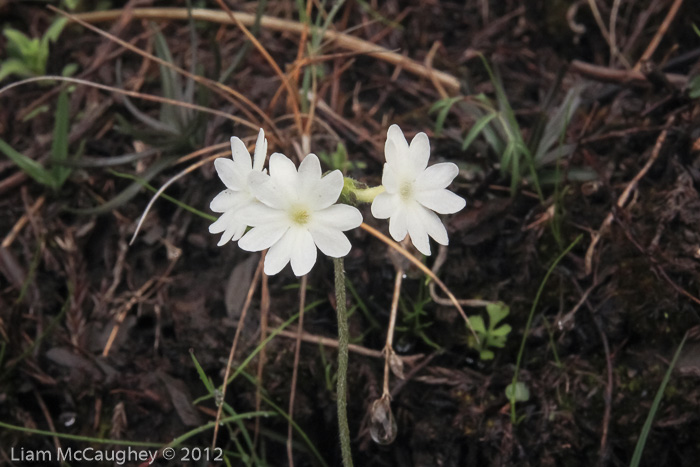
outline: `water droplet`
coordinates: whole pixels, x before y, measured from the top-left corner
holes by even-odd
[[[70,427],[73,426],[76,420],[76,413],[74,412],[64,412],[59,415],[59,419],[62,424],[66,427]]]
[[[383,397],[374,401],[370,409],[370,434],[374,442],[383,445],[391,444],[395,439],[397,435],[397,425],[392,412],[389,397]]]

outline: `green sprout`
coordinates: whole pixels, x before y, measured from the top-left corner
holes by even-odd
[[[33,159],[20,153],[0,138],[0,151],[13,161],[18,167],[40,184],[50,187],[56,191],[60,189],[70,175],[73,169],[66,164],[77,159],[83,151],[83,143],[73,158],[69,158],[69,101],[67,91],[65,90],[59,94],[55,116],[53,139],[48,168],[44,167]]]
[[[329,153],[322,151],[318,154],[320,160],[332,170],[340,170],[345,175],[349,170],[351,171],[355,169],[366,169],[366,163],[358,161],[357,162],[348,160],[348,156],[346,147],[342,142],[338,142],[335,152]]]
[[[471,335],[468,336],[468,346],[480,352],[480,358],[483,360],[490,360],[494,358],[494,352],[488,348],[504,348],[508,335],[511,331],[511,326],[507,324],[498,325],[504,318],[508,316],[510,310],[508,306],[500,302],[487,305],[486,309],[489,319],[489,325],[487,329],[482,316],[470,316],[469,319],[475,332],[476,332],[479,338],[479,342]]]
[[[56,42],[68,21],[68,18],[57,18],[41,38],[30,38],[23,33],[6,25],[3,29],[3,34],[7,40],[7,57],[0,65],[0,81],[9,76],[14,75],[25,78],[45,75],[49,52],[50,43]],[[76,72],[76,64],[70,64],[65,66],[62,73],[66,77]]]

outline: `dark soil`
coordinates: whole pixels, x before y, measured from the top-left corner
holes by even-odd
[[[511,307],[505,322],[513,328],[503,348],[492,348],[496,358],[484,361],[468,343],[469,332],[452,304],[432,298],[423,272],[409,267],[403,283],[394,347],[406,360],[404,381],[391,375],[392,407],[399,431],[393,444],[377,445],[370,437],[368,410],[382,392],[384,359],[350,352],[348,409],[355,465],[364,466],[628,466],[656,393],[682,340],[687,337],[651,428],[640,465],[697,465],[700,458],[700,315],[700,105],[691,96],[693,79],[700,79],[700,37],[694,32],[700,13],[694,1],[570,1],[358,2],[343,3],[331,26],[457,77],[466,100],[452,106],[440,132],[431,106],[454,90],[373,56],[323,43],[316,66],[316,93],[323,102],[314,111],[308,147],[317,154],[332,153],[342,141],[349,151],[348,175],[374,186],[380,182],[387,127],[397,122],[409,137],[423,130],[431,137],[432,162],[453,161],[462,169],[452,188],[468,201],[465,210],[445,218],[451,240],[437,274],[458,298],[500,301]],[[243,326],[232,369],[257,353],[227,389],[225,401],[237,414],[261,410],[277,415],[222,425],[217,441],[231,465],[254,465],[245,436],[250,436],[259,465],[287,465],[287,420],[265,400],[256,404],[255,378],[261,377],[262,395],[287,413],[296,340],[282,334],[269,341],[260,362],[261,327],[268,334],[299,311],[299,281],[288,267],[262,284],[254,274],[259,257],[207,233],[210,222],[162,198],[155,203],[133,245],[128,244],[152,193],[135,185],[131,196],[119,195],[135,182],[122,174],[139,177],[157,188],[190,165],[181,156],[222,143],[196,160],[226,149],[232,134],[254,143],[256,130],[226,118],[73,84],[70,95],[70,155],[83,151],[67,181],[56,191],[27,176],[3,153],[0,169],[0,422],[0,465],[34,465],[19,454],[57,448],[116,450],[115,446],[20,431],[25,428],[92,437],[164,444],[215,419],[217,408],[193,363],[193,356],[216,387],[222,383],[236,327]],[[129,8],[167,6],[147,0],[107,6],[124,9],[123,20],[96,24],[148,53],[156,53],[156,30],[162,32],[175,64],[215,81],[234,64],[224,82],[264,111],[267,121],[245,104],[197,84],[194,95],[174,98],[239,117],[265,129],[271,149],[297,158],[304,145],[289,96],[272,67],[236,26],[187,19],[152,22],[129,17]],[[573,144],[564,158],[523,171],[512,191],[511,176],[483,135],[463,151],[462,142],[477,119],[465,104],[481,93],[496,100],[496,89],[479,54],[497,71],[525,142],[533,143],[570,90],[581,89],[581,100],[553,146]],[[322,464],[309,448],[311,443],[328,466],[341,465],[335,402],[336,349],[313,342],[301,344],[293,419],[309,439],[294,434],[294,459],[297,466]],[[74,23],[51,45],[46,74],[60,74],[67,64],[76,64],[79,79],[162,97],[164,67]],[[348,292],[352,343],[377,352],[384,348],[397,261],[378,239],[359,229],[350,233],[353,248],[344,265],[355,293]],[[59,85],[34,82],[0,92],[0,138],[19,152],[49,166]],[[337,338],[332,262],[320,256],[308,279],[304,331],[316,336]],[[210,161],[170,185],[166,194],[209,215],[209,202],[223,187]],[[262,28],[255,34],[297,90],[304,87],[304,72],[295,73],[300,34]],[[0,23],[39,38],[57,15],[41,3],[0,2]],[[505,389],[511,383],[532,305],[551,265],[581,235],[579,242],[555,266],[535,307],[518,374],[531,396],[515,406],[515,424]],[[265,15],[299,21],[296,2],[267,2]],[[596,2],[606,30],[615,14],[615,57],[589,5]],[[184,442],[188,447],[210,448],[214,431],[207,428]],[[146,156],[112,167],[106,165],[115,157],[146,151]],[[389,226],[362,207],[365,222],[386,233]],[[171,125],[171,131],[155,130],[139,113]],[[244,323],[240,315],[251,284],[256,288]],[[167,461],[160,456],[157,465],[208,465],[202,461]],[[255,13],[256,2],[230,4],[233,10]],[[8,57],[8,39],[0,37],[0,60]],[[676,5],[681,6],[667,29],[663,21]],[[466,307],[467,314],[487,316],[483,307]],[[437,254],[422,260],[433,268]],[[221,12],[220,3],[200,5]],[[91,11],[81,1],[76,12]],[[302,127],[309,118],[302,106]]]

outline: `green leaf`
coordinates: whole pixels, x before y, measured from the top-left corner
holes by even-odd
[[[486,309],[489,317],[490,328],[495,328],[498,323],[508,316],[510,311],[508,306],[501,302],[487,305]]]
[[[663,398],[666,387],[670,379],[673,370],[677,362],[689,333],[686,333],[678,347],[668,368],[653,401],[636,445],[630,465],[630,467],[637,467],[640,463],[647,438],[652,427],[653,420],[660,405]]]
[[[491,331],[491,335],[493,336],[500,337],[505,337],[510,333],[512,329],[510,325],[506,324],[496,328]],[[505,342],[505,339],[502,340]]]
[[[57,102],[57,106],[55,115],[54,136],[52,146],[52,155],[51,162],[54,163],[64,161],[68,158],[68,141],[69,119],[69,101],[67,91],[63,90],[59,95]]]
[[[431,113],[439,109],[439,111],[436,119],[435,132],[435,136],[440,136],[443,129],[444,123],[449,112],[454,104],[462,100],[461,96],[443,99],[435,103],[431,108],[429,112]]]
[[[513,141],[509,141],[501,157],[501,173],[505,173],[508,168],[513,160],[513,156],[515,152],[515,145]]]
[[[29,121],[37,116],[46,112],[50,110],[49,106],[45,104],[37,107],[26,115],[22,120],[23,123]]]
[[[21,59],[15,58],[9,58],[3,62],[0,66],[0,81],[11,75],[16,75],[22,77],[30,77],[34,76],[33,70],[26,65]]]
[[[695,99],[700,97],[700,75],[692,78],[689,83],[688,87],[689,91],[689,96],[691,99]]]
[[[62,185],[71,173],[71,168],[60,164],[68,159],[68,143],[69,121],[69,102],[67,90],[63,90],[59,95],[56,108],[53,139],[51,151],[51,173],[53,180],[53,186],[57,189]]]
[[[8,144],[4,140],[0,139],[0,150],[8,156],[19,168],[36,181],[41,184],[49,186],[53,186],[53,179],[50,173],[34,160],[18,152]]]
[[[48,47],[48,42],[56,42],[61,34],[68,21],[68,17],[60,17],[55,20],[47,30],[42,38],[42,46]]]
[[[525,402],[529,400],[530,396],[529,390],[525,384],[521,382],[517,382],[514,387],[512,383],[507,386],[505,391],[506,397],[510,400],[514,400],[520,402]]]
[[[61,76],[65,77],[69,77],[73,75],[77,72],[79,66],[75,63],[71,63],[66,65],[63,69],[61,73]]]
[[[469,318],[473,329],[476,333],[481,334],[486,334],[486,328],[482,317],[478,316],[474,316]]]
[[[463,151],[467,149],[481,132],[497,115],[496,113],[489,113],[478,119],[474,124],[463,141],[462,148]]]
[[[482,350],[480,353],[480,358],[483,360],[491,360],[493,359],[495,355],[492,351],[488,350]]]
[[[8,41],[7,47],[9,55],[19,58],[25,57],[32,54],[37,50],[39,43],[38,39],[31,39],[23,33],[10,27],[5,27],[3,33],[6,37]]]

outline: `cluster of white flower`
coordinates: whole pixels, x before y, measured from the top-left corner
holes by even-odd
[[[213,199],[210,206],[212,211],[223,214],[209,228],[210,233],[222,233],[218,246],[236,240],[245,251],[260,251],[269,248],[263,269],[267,275],[277,274],[289,262],[295,275],[301,276],[309,272],[315,263],[318,249],[324,254],[336,258],[347,255],[352,246],[343,232],[356,228],[362,223],[362,214],[354,206],[336,204],[345,185],[341,171],[336,170],[322,176],[320,161],[315,154],[308,154],[297,169],[292,161],[283,154],[275,153],[270,156],[268,176],[264,167],[268,143],[261,128],[252,159],[242,141],[236,137],[231,138],[232,159],[215,159],[215,167],[226,188]],[[458,167],[452,163],[441,163],[427,167],[430,154],[430,145],[426,133],[418,133],[409,144],[398,126],[393,124],[388,131],[382,180],[385,191],[374,197],[371,208],[372,215],[379,219],[389,219],[389,231],[394,240],[401,241],[408,235],[417,249],[426,256],[431,254],[428,236],[444,246],[448,244],[447,232],[437,214],[452,214],[465,207],[465,200],[446,189],[458,174]]]

